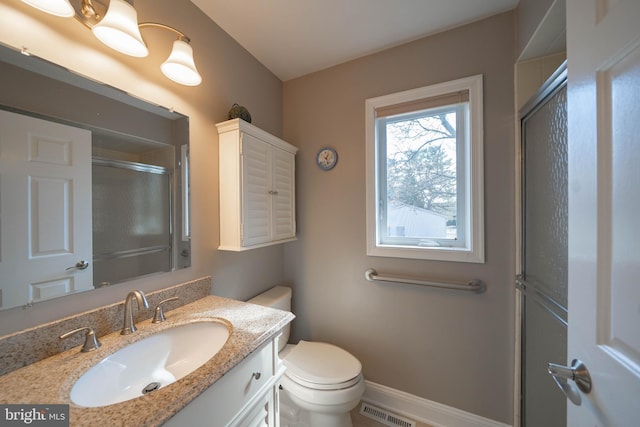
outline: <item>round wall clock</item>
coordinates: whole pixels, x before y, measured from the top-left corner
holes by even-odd
[[[316,158],[317,166],[323,170],[327,171],[331,169],[336,165],[338,158],[337,152],[332,148],[328,147],[324,147],[318,151]]]

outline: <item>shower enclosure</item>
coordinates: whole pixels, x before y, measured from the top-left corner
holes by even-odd
[[[567,324],[568,306],[567,301],[568,257],[567,122],[566,65],[562,65],[521,111],[521,185],[521,274],[515,280],[520,291],[521,323],[521,427],[561,427],[566,425],[566,398],[547,373],[547,363],[552,362],[564,365],[567,358]]]
[[[99,287],[122,281],[128,278],[159,272],[167,272],[172,270],[171,184],[172,180],[171,171],[165,167],[129,161],[94,158],[92,170],[94,265],[94,286]]]

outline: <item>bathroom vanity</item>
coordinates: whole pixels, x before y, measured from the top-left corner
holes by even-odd
[[[0,376],[0,404],[70,404],[70,426],[121,425],[150,426],[202,426],[275,426],[277,421],[278,381],[284,370],[277,354],[276,340],[282,330],[294,317],[291,313],[209,295],[167,313],[165,322],[154,324],[148,319],[137,323],[137,331],[129,335],[120,335],[119,331],[100,337],[102,345],[94,351],[83,353],[76,347]],[[83,407],[73,403],[71,391],[77,381],[99,362],[121,349],[165,331],[193,323],[219,321],[229,325],[230,334],[221,349],[201,366],[176,381],[151,392],[119,403],[95,407]]]

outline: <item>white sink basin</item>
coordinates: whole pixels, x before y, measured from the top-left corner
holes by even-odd
[[[70,396],[73,403],[85,407],[101,407],[136,398],[172,383],[178,380],[204,364],[220,350],[230,335],[229,327],[222,322],[208,321],[188,324],[174,327],[157,333],[127,346],[105,358],[86,372],[72,387]]]

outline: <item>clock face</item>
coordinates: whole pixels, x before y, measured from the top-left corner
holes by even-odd
[[[337,152],[333,149],[329,147],[326,147],[321,149],[318,153],[316,158],[317,164],[321,169],[325,170],[329,170],[333,168],[336,164],[338,159]]]

